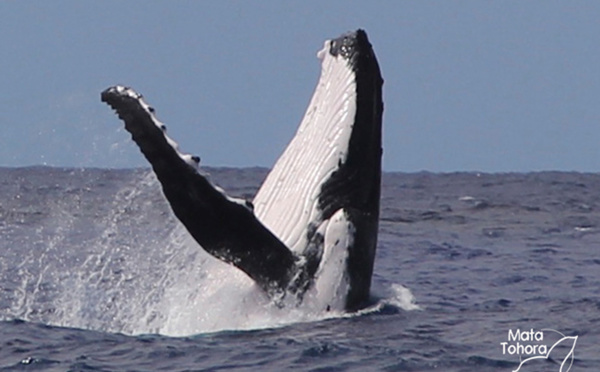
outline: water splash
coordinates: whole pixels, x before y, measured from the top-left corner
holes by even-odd
[[[422,310],[422,308],[417,304],[414,296],[410,290],[402,285],[394,283],[391,287],[392,296],[385,300],[386,303],[397,307],[405,311]]]
[[[173,216],[161,193],[155,175],[149,171],[125,173],[117,177],[110,172],[96,174],[88,170],[81,178],[88,185],[60,186],[45,192],[43,200],[33,199],[28,203],[39,210],[28,211],[26,216],[37,219],[20,221],[22,244],[3,253],[0,267],[8,269],[0,273],[4,293],[0,298],[0,319],[18,318],[46,324],[129,334],[158,333],[173,336],[181,336],[225,330],[241,330],[279,327],[289,324],[334,318],[360,316],[390,305],[405,310],[417,309],[410,291],[398,284],[392,284],[374,305],[360,312],[351,314],[325,310],[324,306],[308,296],[301,305],[290,304],[284,308],[274,305],[244,273],[210,256],[202,250]],[[40,190],[32,189],[22,197],[39,197]],[[45,182],[51,182],[53,176],[63,181],[65,174],[46,175]],[[15,236],[10,238],[13,243],[21,241]]]

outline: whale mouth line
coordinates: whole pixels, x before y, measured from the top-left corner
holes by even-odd
[[[364,31],[358,30],[327,41],[317,55],[321,62],[321,75],[312,98],[296,134],[272,169],[252,201],[230,197],[201,172],[199,156],[183,153],[176,142],[168,136],[166,126],[156,117],[156,110],[145,101],[142,95],[128,87],[114,86],[101,92],[101,100],[113,108],[150,164],[175,215],[204,250],[218,259],[235,266],[246,274],[280,306],[304,301],[308,297],[319,300],[325,309],[357,310],[368,301],[377,240],[381,179],[382,80],[376,57]]]

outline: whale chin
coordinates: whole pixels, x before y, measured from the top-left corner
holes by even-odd
[[[210,254],[242,270],[279,305],[299,302],[312,298],[326,310],[356,310],[368,302],[377,241],[380,195],[382,144],[382,79],[375,55],[364,31],[358,30],[326,42],[317,55],[321,62],[321,75],[312,98],[296,134],[274,166],[252,201],[230,197],[200,172],[200,158],[181,152],[176,142],[167,136],[165,125],[158,120],[153,109],[131,88],[115,86],[103,91],[100,98],[115,110],[150,164],[174,213],[201,247]]]

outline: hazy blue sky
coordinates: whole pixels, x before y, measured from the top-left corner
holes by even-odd
[[[143,93],[184,151],[200,155],[205,166],[271,166],[296,130],[321,71],[316,55],[324,40],[357,28],[366,29],[378,57],[384,78],[384,169],[408,171],[451,171],[478,170],[491,172],[546,170],[600,171],[600,2],[594,1],[542,1],[266,1],[256,2],[234,1],[54,1],[50,2],[0,1],[0,84],[3,93],[0,102],[0,166],[36,165],[114,167],[147,166],[145,161],[113,112],[99,100],[101,90],[118,83],[128,85]]]

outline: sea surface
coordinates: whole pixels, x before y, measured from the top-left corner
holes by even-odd
[[[600,174],[553,172],[517,174],[437,173],[385,173],[383,179],[379,241],[374,273],[371,306],[355,314],[319,313],[307,307],[281,309],[269,303],[242,273],[204,254],[175,219],[161,193],[159,184],[149,169],[113,170],[32,167],[24,168],[0,168],[0,371],[367,371],[600,371]],[[251,198],[268,171],[261,168],[237,169],[209,169],[212,179],[232,195]]]

